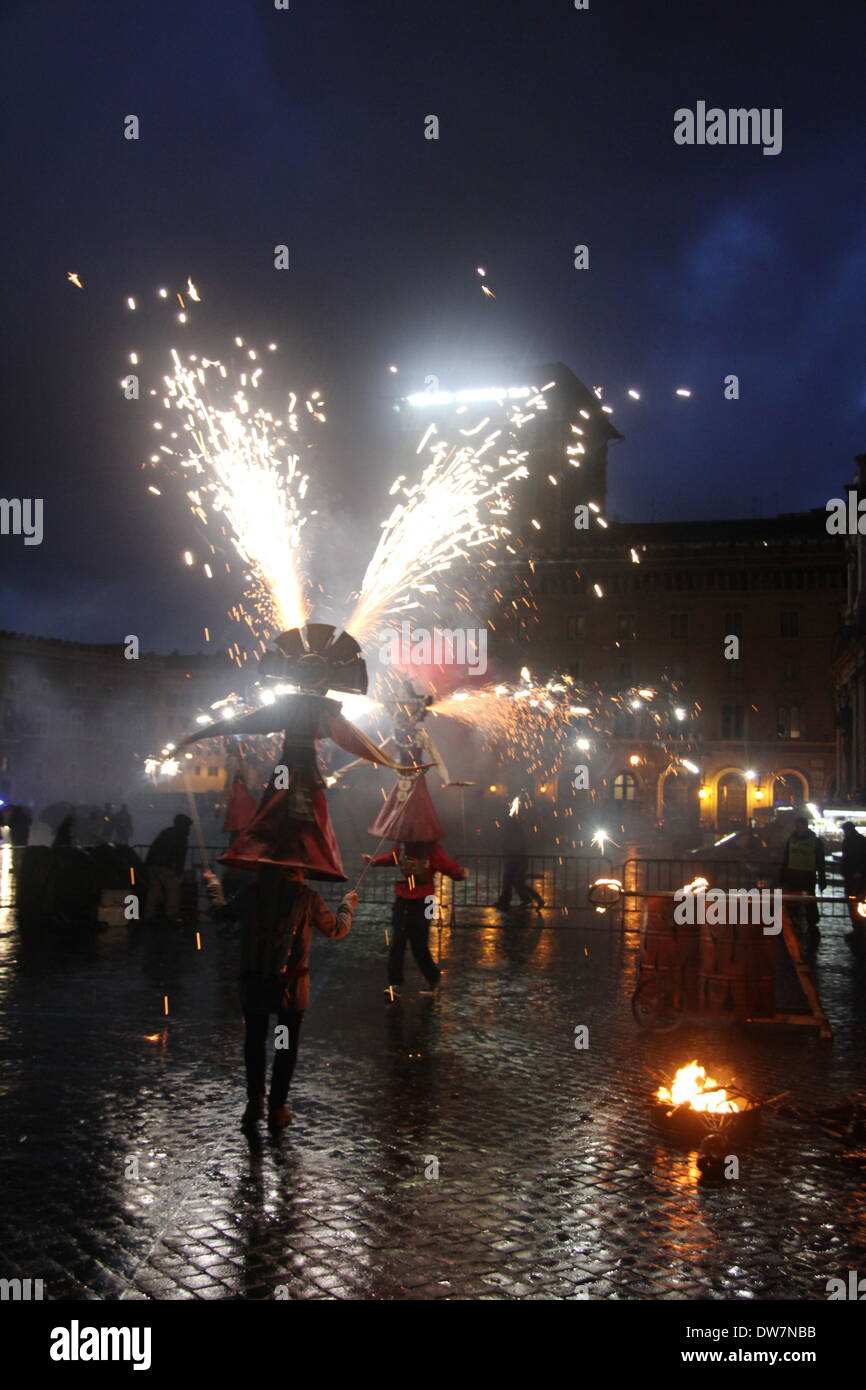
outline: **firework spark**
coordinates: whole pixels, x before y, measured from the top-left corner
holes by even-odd
[[[525,668],[520,683],[502,683],[471,690],[458,690],[436,704],[432,713],[438,716],[452,718],[476,728],[486,749],[504,757],[518,748],[522,755],[526,772],[545,774],[560,763],[567,748],[569,735],[574,732],[574,702],[580,692],[571,680],[553,680],[544,685],[535,684]]]
[[[246,567],[247,603],[233,613],[259,638],[263,631],[303,626],[310,614],[301,535],[307,516],[304,507],[309,481],[288,438],[299,431],[296,398],[290,398],[290,412],[285,422],[255,406],[250,394],[259,388],[262,371],[254,351],[246,352],[251,365],[233,386],[228,385],[228,369],[219,361],[195,358],[185,362],[174,348],[170,353],[174,371],[164,379],[164,408],[182,414],[186,445],[176,430],[169,435],[178,443],[162,445],[152,462],[173,458],[185,472],[188,499],[192,513],[205,526],[216,526],[221,538],[228,540]],[[321,420],[319,393],[307,403],[310,414]],[[204,572],[212,578],[212,565],[203,563]]]
[[[408,487],[402,477],[397,479],[390,492],[402,495],[382,529],[380,540],[365,573],[356,605],[345,627],[363,644],[385,623],[423,606],[435,609],[449,588],[441,576],[472,550],[484,547],[511,535],[500,519],[507,516],[510,506],[508,487],[514,480],[526,477],[525,455],[512,448],[496,455],[493,451],[504,431],[495,428],[476,443],[453,446],[438,437],[435,426],[430,426],[420,445],[433,456],[416,484]]]

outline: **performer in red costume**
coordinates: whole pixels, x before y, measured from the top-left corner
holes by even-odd
[[[443,838],[444,833],[429,793],[426,781],[426,769],[437,765],[445,785],[451,785],[448,772],[423,723],[433,699],[415,691],[408,680],[390,707],[393,724],[393,736],[379,749],[380,753],[391,752],[404,764],[411,764],[408,770],[404,769],[369,829],[370,833],[380,839],[408,842],[432,843]],[[362,764],[360,760],[340,769],[334,775],[335,782]]]
[[[427,983],[424,993],[435,995],[439,988],[442,973],[429,951],[429,924],[438,908],[434,879],[437,872],[458,881],[467,878],[470,871],[449,858],[438,843],[410,843],[402,845],[390,852],[373,857],[364,854],[364,862],[374,867],[397,865],[402,875],[395,885],[395,898],[392,916],[393,933],[388,960],[388,993],[392,1001],[403,982],[403,965],[406,947],[410,945],[417,964]]]
[[[362,759],[387,766],[402,774],[418,771],[413,767],[404,767],[379,750],[342,715],[340,703],[325,696],[327,689],[366,694],[367,674],[357,641],[345,632],[334,638],[334,627],[326,624],[312,624],[280,634],[275,640],[279,652],[266,655],[261,664],[262,672],[298,688],[241,718],[222,721],[195,731],[178,745],[178,749],[205,738],[244,734],[284,733],[281,761],[275,768],[253,818],[218,859],[232,868],[257,869],[265,865],[303,869],[307,879],[345,881],[346,877],[330,820],[324,783],[316,757],[316,742],[326,737]]]

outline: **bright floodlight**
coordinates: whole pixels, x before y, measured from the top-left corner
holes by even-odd
[[[466,389],[455,392],[444,391],[434,392],[425,391],[412,394],[407,399],[410,405],[421,408],[432,405],[441,405],[523,399],[532,394],[530,386],[494,387]]]

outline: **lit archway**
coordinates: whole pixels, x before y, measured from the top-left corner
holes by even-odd
[[[809,788],[807,779],[803,773],[794,769],[785,769],[776,773],[773,782],[773,807],[781,806],[792,807],[804,805],[809,799]]]
[[[728,770],[719,775],[717,782],[717,827],[720,831],[729,832],[738,830],[746,826],[748,817],[748,801],[747,782],[744,772],[737,770]]]

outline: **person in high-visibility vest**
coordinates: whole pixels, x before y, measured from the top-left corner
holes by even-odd
[[[820,915],[818,906],[814,899],[817,884],[822,892],[826,887],[825,852],[822,839],[809,829],[808,820],[802,816],[795,818],[794,828],[785,845],[780,877],[780,883],[784,892],[800,892],[810,895],[811,900],[806,903],[806,918],[810,937],[814,943],[819,939],[818,923]]]

